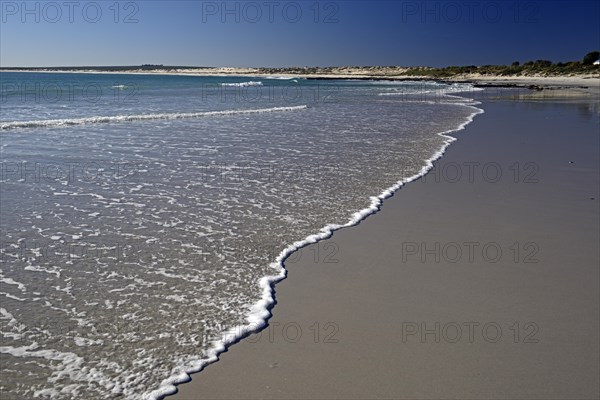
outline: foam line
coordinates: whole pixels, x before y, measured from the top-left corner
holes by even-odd
[[[274,112],[290,111],[306,109],[307,105],[298,105],[300,106],[277,107],[257,109],[232,110],[183,113],[173,113],[151,114],[111,116],[99,116],[69,119],[58,119],[25,121],[12,121],[0,123],[0,130],[9,130],[22,128],[45,127],[55,127],[104,123],[155,120],[168,120],[198,118],[216,116],[220,116],[263,113]]]
[[[221,86],[228,87],[240,87],[259,86],[263,86],[263,83],[259,81],[247,81],[249,82],[231,83],[221,83]]]
[[[271,309],[274,303],[274,285],[286,277],[287,271],[284,266],[285,260],[293,253],[303,247],[331,237],[335,231],[344,228],[355,226],[368,216],[380,210],[384,200],[390,197],[405,184],[418,179],[426,174],[434,166],[433,162],[441,158],[449,145],[458,139],[447,134],[462,130],[473,121],[475,116],[485,111],[472,105],[457,103],[457,105],[472,108],[473,112],[464,123],[453,129],[438,133],[445,141],[440,150],[435,153],[431,158],[427,159],[424,167],[415,175],[400,180],[390,187],[384,190],[377,196],[370,197],[371,203],[368,207],[353,214],[349,221],[343,225],[331,224],[325,226],[317,233],[310,235],[304,239],[295,242],[282,251],[270,266],[278,273],[260,279],[259,285],[262,290],[262,298],[250,307],[250,314],[246,317],[247,325],[234,327],[224,333],[220,340],[213,342],[207,353],[207,357],[199,361],[197,365],[181,373],[174,375],[163,381],[158,389],[144,395],[144,400],[160,400],[169,395],[175,394],[177,390],[176,385],[187,382],[191,380],[190,374],[200,372],[208,365],[217,361],[219,354],[226,350],[230,345],[245,337],[251,333],[259,331],[267,325],[267,321],[271,316]],[[479,102],[474,102],[470,104],[482,104]]]

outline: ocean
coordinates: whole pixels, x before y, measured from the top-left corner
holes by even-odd
[[[468,95],[476,89],[467,84],[341,80],[312,80],[277,77],[219,77],[1,72],[0,77],[0,375],[1,399],[46,398],[74,399],[97,398],[156,399],[174,391],[173,384],[186,381],[189,375],[215,360],[228,344],[266,324],[273,302],[272,285],[285,277],[286,258],[296,249],[331,235],[334,230],[355,224],[373,212],[402,185],[424,174],[454,139],[445,134],[464,128],[481,111]]]

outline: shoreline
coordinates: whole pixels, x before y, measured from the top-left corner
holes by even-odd
[[[303,250],[307,251],[310,249],[317,249],[316,254],[320,246],[326,246],[332,243],[337,243],[337,237],[351,237],[352,244],[354,245],[349,247],[351,252],[352,247],[363,245],[366,237],[368,243],[370,235],[376,236],[378,228],[374,231],[368,231],[371,233],[365,234],[352,234],[353,230],[341,229],[347,227],[354,227],[354,229],[360,230],[364,226],[372,226],[370,222],[371,218],[365,218],[373,214],[378,214],[371,217],[374,218],[379,217],[379,225],[381,225],[381,218],[379,211],[383,212],[388,209],[388,202],[397,203],[396,197],[400,198],[405,191],[413,191],[413,185],[409,185],[405,187],[405,183],[417,181],[423,182],[429,179],[426,174],[432,169],[431,174],[435,177],[440,173],[435,171],[435,166],[438,165],[448,163],[445,153],[454,153],[454,147],[449,145],[460,138],[461,142],[464,135],[463,129],[467,126],[467,130],[472,134],[472,129],[470,125],[473,123],[473,118],[479,113],[476,113],[471,115],[470,119],[456,129],[439,133],[438,134],[448,139],[440,150],[431,158],[427,162],[428,165],[423,168],[420,173],[410,178],[398,182],[395,186],[391,187],[384,191],[380,195],[370,197],[372,201],[370,207],[366,208],[355,214],[353,218],[348,223],[344,225],[326,226],[319,231],[320,233],[312,235],[303,241],[296,242],[279,255],[277,260],[280,264],[284,262],[287,263],[294,253],[301,255]],[[516,89],[512,89],[505,92],[506,96],[492,96],[492,101],[490,102],[490,106],[495,109],[500,108],[493,103],[499,99],[501,104],[507,105],[506,100],[508,100],[515,104],[511,105],[517,109],[521,109],[526,107],[531,110],[535,110],[538,107],[554,107],[553,113],[545,112],[543,115],[550,119],[555,118],[554,113],[555,112],[559,115],[563,115],[566,109],[576,107],[582,115],[590,114],[595,122],[597,118],[599,101],[591,102],[589,101],[589,97],[582,95],[583,91],[576,87],[564,88],[563,87],[559,88],[552,87],[542,90],[527,88],[527,94],[520,94],[516,97],[508,95],[511,91],[514,93],[520,93],[520,91]],[[275,291],[279,292],[279,284],[275,289],[274,284],[278,282],[286,276],[287,270],[284,269],[282,274],[266,277],[261,280],[261,284],[265,295],[260,303],[254,307],[255,309],[254,317],[256,317],[255,321],[262,326],[263,322],[262,319],[266,317],[269,321],[264,330],[251,335],[246,335],[250,331],[244,326],[241,330],[237,327],[232,329],[229,335],[225,335],[226,340],[229,336],[231,343],[239,343],[240,346],[245,346],[249,343],[254,344],[251,339],[256,336],[260,337],[266,330],[270,330],[273,325],[280,323],[275,320],[272,325],[270,319],[278,317],[276,314],[281,306],[287,307],[288,310],[298,306],[297,302],[293,304],[287,304],[288,300],[284,306],[283,302],[275,309],[273,314],[271,314],[274,304],[277,303],[273,297]],[[513,140],[511,146],[505,148],[504,151],[508,150],[506,154],[511,154],[514,147],[529,143],[531,146],[531,141],[545,141],[547,138],[539,134],[545,130],[549,130],[551,139],[556,136],[560,132],[552,131],[551,126],[541,120],[541,125],[532,125],[530,121],[525,117],[521,116],[512,124],[505,126],[506,134],[515,136],[513,131],[521,132],[524,135],[520,137],[518,141]],[[467,91],[462,93],[456,93],[460,96],[467,97],[481,97],[477,99],[483,101],[485,106],[490,97],[490,95],[493,91],[494,85],[490,85],[483,93],[474,91]],[[468,212],[468,207],[462,204],[470,199],[462,197],[459,195],[455,205],[447,206],[455,213],[465,212],[465,208]],[[236,353],[237,346],[231,348],[231,355],[225,346],[217,346],[216,350],[215,359],[207,363],[211,363],[218,359],[220,356],[227,357]],[[587,187],[580,185],[576,188],[579,191],[592,189],[593,195],[589,200],[597,201],[597,185],[590,185],[588,181]],[[442,190],[440,191],[434,191],[434,196],[426,196],[420,195],[419,199],[428,201],[429,197],[446,200],[447,193]],[[371,293],[374,291],[365,291],[360,280],[358,283],[352,280],[344,284],[348,285],[349,284],[353,285],[362,290],[358,290],[359,296],[357,297],[364,297],[367,293]],[[597,142],[590,142],[590,137],[581,138],[582,143],[588,143],[592,156],[597,158],[597,153],[593,152],[594,148],[593,144],[597,145]],[[572,135],[579,135],[578,129],[576,124],[570,125],[563,124],[562,126],[564,130],[572,130]],[[532,129],[539,131],[538,133],[532,131],[527,134],[526,131],[522,130],[521,126],[517,121],[521,121],[524,117],[526,125],[528,124],[530,130]],[[468,156],[472,158],[472,154],[478,154],[478,152],[482,152],[485,161],[487,147],[480,144],[479,147],[474,147],[477,151]],[[390,214],[386,214],[393,219],[395,219],[399,226],[405,227],[403,218],[398,219],[396,214]],[[339,306],[336,308],[329,308],[327,312],[331,315],[337,315],[341,310]],[[589,164],[585,173],[593,173],[597,178],[598,172],[596,166],[592,165],[595,169],[590,169]],[[358,266],[352,264],[353,258],[349,260],[345,260],[350,262],[350,273],[357,273],[356,267]],[[440,227],[435,224],[428,224],[433,227],[434,231],[445,228],[443,222]],[[334,288],[332,291],[337,296],[342,295],[347,296],[347,293],[340,292],[339,290]],[[500,160],[502,156],[506,159],[506,155],[500,155],[494,152],[496,158],[488,158],[488,161],[496,159]],[[503,145],[499,142],[494,142],[497,138],[491,136],[487,138],[489,140],[497,145]],[[378,257],[377,251],[374,253],[370,250],[366,250],[370,257]],[[393,251],[393,246],[388,242],[384,251]],[[597,214],[588,214],[587,215],[591,220],[596,221],[597,219]],[[580,168],[581,159],[573,158],[577,168]],[[558,188],[563,188],[566,184],[564,181],[558,180]],[[570,157],[577,157],[580,153],[575,152],[573,156],[567,151],[564,153]],[[278,351],[288,352],[290,343],[287,341],[286,349],[279,349]],[[584,261],[594,257],[594,253],[590,256],[589,254],[583,256]],[[303,324],[302,326],[306,333],[306,329],[310,330],[312,325]],[[455,158],[454,160],[449,162],[460,162],[465,160],[464,156],[463,158]],[[384,255],[384,262],[389,262],[394,259]],[[500,196],[502,201],[508,201],[505,193]],[[572,209],[566,213],[569,218],[573,218]],[[561,142],[561,147],[568,148],[568,143],[564,142]],[[531,201],[532,199],[526,197],[519,199],[523,201]],[[342,369],[346,368],[346,362],[336,364],[342,366]],[[181,382],[187,381],[188,376],[184,374]],[[327,281],[330,285],[337,282],[335,279]],[[298,359],[302,362],[297,356],[287,359],[288,361]],[[512,118],[512,114],[506,113],[507,120]],[[526,100],[520,104],[511,100]],[[329,321],[330,320],[324,319],[321,321],[328,325]],[[465,104],[466,107],[477,108],[470,104]],[[589,227],[589,224],[582,223],[583,228]],[[167,394],[162,392],[156,395],[159,397]],[[416,224],[411,226],[419,228],[421,224]],[[478,230],[484,230],[485,227],[478,226]],[[558,232],[549,229],[549,232],[558,234]],[[191,398],[197,398],[197,393],[194,393]],[[292,320],[288,319],[286,323],[293,322],[297,319]],[[304,381],[305,384],[310,384],[311,380],[305,381]],[[345,271],[338,269],[338,273],[344,273]],[[348,348],[344,348],[341,352],[347,352]],[[594,135],[590,136],[597,141],[597,137]],[[269,366],[269,368],[277,368],[277,362],[275,362],[276,367]],[[558,121],[554,122],[561,124],[560,116]],[[398,207],[396,211],[404,209],[402,207]],[[298,268],[298,265],[290,265],[294,268]],[[312,279],[310,283],[314,284],[316,280]],[[200,370],[204,369],[205,364],[203,363]],[[381,285],[373,287],[378,290]],[[544,203],[541,199],[539,204],[544,205]],[[528,222],[527,216],[525,216],[524,221]],[[359,329],[367,329],[363,326],[360,326]],[[495,122],[500,123],[503,121],[500,119]],[[388,201],[383,201],[391,197],[393,198]],[[577,141],[577,136],[571,140]],[[557,153],[552,156],[557,158],[558,154]],[[591,368],[597,368],[592,363]],[[196,386],[192,385],[192,389],[195,390]],[[265,376],[269,376],[267,369],[267,374],[262,374]],[[255,395],[258,397],[263,397],[262,393],[261,395]],[[332,237],[333,231],[335,231],[335,236]],[[385,241],[386,237],[379,238]],[[377,343],[376,346],[381,346],[381,343]],[[439,282],[432,281],[435,284],[439,284]],[[410,230],[411,225],[409,222],[408,226]],[[431,236],[426,236],[429,241]],[[385,296],[390,296],[389,291]],[[401,300],[396,303],[401,305]],[[306,264],[306,260],[300,262]],[[203,373],[198,377],[204,377]],[[399,191],[400,187],[405,190]],[[417,187],[419,183],[414,182]],[[540,196],[542,199],[547,196]],[[310,293],[310,286],[307,293]],[[531,154],[536,154],[534,150]],[[258,325],[248,325],[255,327]],[[507,325],[503,327],[507,330]],[[317,333],[319,333],[319,328],[317,328]],[[593,335],[596,331],[591,331]],[[272,396],[275,398],[280,398],[277,396]],[[443,203],[444,207],[448,205]],[[327,287],[325,291],[330,290]],[[557,97],[556,93],[560,93]],[[523,159],[524,163],[527,159]],[[507,163],[504,167],[508,167]],[[434,218],[433,222],[437,222]],[[372,241],[369,245],[373,245]],[[418,242],[410,242],[414,244]],[[589,271],[585,273],[589,275]],[[264,309],[266,307],[266,315]],[[586,333],[590,333],[589,329]],[[239,335],[241,331],[243,335]],[[257,361],[255,357],[253,361]],[[529,150],[532,150],[530,145]],[[281,265],[282,269],[285,266]],[[500,92],[496,92],[497,95]],[[478,106],[481,103],[477,103]],[[568,117],[572,119],[572,116]],[[454,203],[451,200],[450,203]],[[321,268],[324,265],[320,265]],[[285,268],[289,268],[286,265]],[[318,281],[317,284],[321,284]],[[581,307],[578,311],[581,311]],[[304,313],[307,310],[303,310]],[[347,249],[348,246],[344,247]],[[319,293],[316,294],[318,297]],[[521,114],[523,114],[522,109]],[[530,112],[535,113],[535,111]],[[597,287],[592,289],[597,289]]]
[[[0,69],[0,72],[11,73],[43,73],[58,74],[62,73],[77,74],[126,75],[152,75],[175,76],[237,78],[258,79],[277,79],[272,77],[290,79],[303,79],[313,81],[325,80],[330,81],[361,80],[368,81],[421,82],[433,82],[447,84],[464,83],[469,84],[478,89],[494,89],[499,90],[495,98],[505,98],[507,93],[501,93],[505,89],[510,91],[515,89],[524,91],[509,94],[513,100],[532,101],[551,101],[578,102],[600,101],[600,76],[572,76],[558,77],[518,76],[509,77],[501,76],[464,76],[449,78],[440,78],[405,76],[349,75],[329,74],[325,75],[305,74],[277,74],[273,75],[242,72],[237,69],[232,72],[209,73],[161,71],[145,72],[132,70],[124,71],[45,71],[29,70],[9,71]]]
[[[594,95],[600,96],[600,75],[594,74],[567,76],[510,76],[467,74],[463,74],[445,78],[423,76],[401,75],[385,75],[358,73],[304,74],[300,73],[264,73],[245,68],[206,68],[206,71],[200,70],[157,70],[153,71],[131,70],[115,71],[91,70],[37,70],[33,69],[9,70],[0,68],[0,72],[9,73],[93,74],[122,75],[153,75],[176,76],[211,77],[252,78],[267,79],[274,77],[289,79],[324,80],[354,80],[377,81],[423,81],[445,83],[469,83],[479,87],[525,88],[538,90],[551,89],[583,89]]]
[[[250,312],[247,318],[248,325],[234,327],[224,333],[219,341],[214,343],[208,351],[207,358],[199,363],[195,368],[165,379],[168,383],[153,391],[149,395],[149,399],[158,400],[177,393],[177,386],[191,381],[191,375],[200,373],[207,367],[219,361],[219,356],[228,351],[234,345],[254,334],[259,333],[269,325],[269,321],[273,316],[272,311],[277,302],[275,298],[276,285],[287,278],[288,271],[285,265],[286,261],[295,253],[309,246],[331,238],[336,232],[357,226],[369,217],[380,212],[386,199],[391,197],[407,184],[422,178],[433,168],[436,161],[443,157],[450,145],[458,139],[453,134],[463,130],[474,121],[475,117],[486,112],[478,106],[482,103],[475,101],[471,104],[461,104],[461,106],[472,109],[472,113],[468,116],[466,120],[455,128],[438,133],[437,135],[445,139],[440,149],[424,162],[425,164],[418,173],[412,176],[398,180],[395,184],[383,190],[380,194],[370,197],[370,206],[353,214],[345,224],[329,224],[322,227],[319,231],[291,244],[280,253],[270,267],[279,272],[275,275],[266,276],[260,279],[259,285],[263,293],[262,298],[250,308]]]
[[[351,344],[341,345],[341,349],[330,346],[324,346],[324,342],[303,343],[301,347],[284,340],[266,341],[261,331],[238,341],[236,346],[221,354],[219,362],[214,364],[201,373],[192,376],[192,382],[178,387],[179,393],[172,398],[187,399],[214,398],[321,398],[356,398],[355,394],[359,393],[359,397],[376,397],[375,394],[398,398],[439,398],[440,394],[452,393],[449,397],[474,398],[466,393],[460,391],[463,387],[451,385],[449,392],[444,385],[433,388],[442,392],[421,391],[425,388],[417,385],[420,389],[412,392],[387,381],[378,383],[387,385],[385,390],[378,394],[376,393],[378,389],[371,384],[367,384],[361,374],[366,372],[360,367],[360,362],[355,365],[351,362],[356,347],[364,348],[365,344],[360,341],[365,339],[365,332],[370,332],[374,327],[377,331],[390,324],[389,316],[394,314],[393,310],[388,303],[375,302],[363,297],[368,293],[374,294],[373,289],[384,292],[383,296],[389,300],[398,297],[396,287],[388,287],[388,275],[391,273],[395,279],[390,280],[400,286],[404,282],[397,275],[398,271],[390,270],[386,266],[389,262],[393,264],[398,262],[397,243],[394,249],[394,239],[390,240],[390,229],[395,229],[393,224],[386,223],[386,219],[402,221],[403,225],[403,231],[417,231],[427,229],[421,222],[419,218],[419,212],[415,213],[415,207],[420,208],[422,213],[426,210],[431,214],[435,214],[442,222],[441,227],[435,228],[433,237],[436,231],[451,229],[447,232],[452,232],[452,226],[442,223],[449,218],[440,215],[432,209],[420,206],[424,199],[429,206],[437,200],[449,197],[468,202],[469,194],[460,192],[466,189],[474,190],[472,187],[461,185],[461,190],[456,190],[456,186],[450,186],[437,184],[419,185],[419,181],[426,181],[428,174],[405,187],[400,185],[403,190],[397,191],[394,196],[392,192],[388,197],[393,197],[385,202],[382,209],[370,218],[365,219],[361,218],[353,229],[343,229],[337,232],[330,238],[308,246],[313,248],[323,246],[327,243],[335,243],[339,247],[341,256],[347,256],[347,252],[352,253],[352,257],[346,257],[340,261],[345,262],[344,268],[337,264],[332,266],[321,263],[310,263],[310,256],[306,256],[307,251],[302,252],[305,256],[297,263],[287,266],[288,278],[277,284],[278,305],[274,310],[265,330],[269,330],[270,337],[271,327],[281,326],[286,320],[289,325],[290,321],[306,330],[311,326],[310,322],[315,318],[323,324],[333,321],[338,321],[339,327],[346,326],[345,332],[348,336]],[[378,371],[386,375],[382,368],[396,367],[407,373],[406,366],[402,364],[402,357],[396,358],[394,363],[386,363],[384,354],[388,349],[389,340],[385,340],[367,335],[374,343],[367,347],[377,347],[377,352],[384,351],[380,356],[384,357],[384,361],[375,357],[376,364],[369,364]],[[448,142],[443,149],[448,154],[441,158],[437,157],[435,164],[464,161],[464,156],[474,149],[469,149],[468,142],[466,149],[459,145],[448,147],[450,143],[456,140],[455,135],[452,134],[453,139]],[[582,394],[588,395],[594,387],[589,385],[594,382],[597,391],[597,378],[591,380],[590,376],[594,376],[594,372],[598,372],[598,365],[583,353],[578,353],[582,358],[587,360],[585,367],[591,370],[591,374],[580,369],[576,372],[586,377],[584,390],[576,393],[576,397]],[[431,308],[444,308],[443,304],[438,304],[430,298],[421,298],[418,293],[413,293],[409,298],[409,302],[424,314],[428,314]],[[387,277],[382,281],[375,278],[375,282],[371,282],[371,274],[365,275],[364,267],[362,267],[360,261],[370,264],[375,260],[384,271]],[[432,284],[442,290],[445,284],[437,279],[432,281],[435,277],[426,272],[420,271],[407,271],[405,267],[403,273],[410,272],[421,276],[416,282],[421,286]],[[588,284],[598,294],[598,288],[593,278],[594,273],[597,277],[597,268],[589,271],[589,265],[593,265],[593,259],[599,256],[589,253],[581,256],[587,262],[586,279],[589,279]],[[475,131],[483,129],[477,127],[479,119],[475,119],[475,123],[468,124],[466,130],[462,130],[457,136],[461,140],[473,139]],[[525,214],[519,224],[530,227],[524,231],[539,231],[535,224],[544,225],[543,219],[537,219],[533,220]],[[434,360],[443,362],[445,358],[439,359],[434,348],[420,344],[425,347],[426,361],[430,362]],[[592,209],[592,214],[590,214],[588,198],[586,218],[592,218],[585,225],[588,231],[598,220],[598,213]],[[352,308],[344,302],[340,303],[339,297],[357,307],[359,312],[367,321],[357,321],[353,312],[348,313],[346,308]],[[443,274],[454,282],[456,277],[449,278],[448,271],[443,271],[439,265],[426,263],[425,267]],[[493,159],[507,158],[506,154],[499,153],[499,150],[481,148],[481,143],[475,149],[494,153]],[[585,326],[592,326],[591,336],[598,336],[597,316],[596,320],[588,318]],[[479,231],[490,230],[483,222],[472,221],[468,217],[466,223],[476,226]],[[492,351],[487,347],[478,346],[475,358],[486,357],[487,352]],[[481,289],[477,290],[471,287],[475,292],[469,296],[484,300],[487,292]],[[461,202],[457,201],[455,206],[447,206],[454,211],[450,211],[450,215],[461,215]],[[531,203],[530,193],[523,193],[522,187],[518,189],[519,194],[527,204]],[[441,372],[445,373],[445,382],[453,382],[457,377],[447,370]],[[491,284],[486,277],[476,273],[475,278],[483,285]],[[543,391],[538,378],[526,394],[532,396],[531,388]],[[456,293],[451,292],[447,294],[449,302],[461,301],[461,296],[456,297]],[[592,303],[590,308],[584,307],[585,314],[589,316],[591,311],[597,311],[598,307],[597,303]],[[507,284],[514,285],[520,283],[516,280],[519,275],[512,273]],[[598,189],[596,184],[592,191],[595,197],[590,201],[597,206],[598,199],[597,194]],[[508,107],[501,102],[494,105],[493,103],[487,104],[493,109],[500,109]],[[408,365],[414,367],[413,363],[424,364],[420,357],[412,358]],[[461,308],[449,307],[451,314],[462,315]],[[578,240],[593,244],[594,235],[593,233],[591,239],[578,236]],[[520,353],[509,348],[503,350],[511,352],[515,358],[520,359]],[[425,189],[438,195],[425,197],[421,192]],[[597,166],[592,163],[592,173],[596,178],[598,174]],[[376,309],[365,308],[361,301],[366,301],[370,304]],[[488,382],[477,382],[480,388],[490,386]],[[413,345],[412,352],[420,353],[423,349]],[[366,386],[359,388],[352,384],[356,380]],[[263,364],[262,360],[266,358],[279,361]],[[538,107],[545,107],[554,103],[546,102],[541,102]],[[544,193],[552,183],[540,186]],[[357,254],[353,248],[362,249],[365,254]],[[309,363],[316,373],[308,372],[307,367]],[[344,389],[340,392],[331,390],[331,386]],[[573,217],[573,212],[579,212],[568,207],[566,211],[571,210],[569,217]],[[425,238],[431,239],[431,233],[423,232]],[[513,295],[524,297],[530,301],[532,300],[525,295],[517,293]],[[512,134],[513,140],[521,141],[518,135]],[[476,392],[475,399],[481,396],[485,391]],[[536,156],[544,158],[544,164],[548,161],[546,156],[539,154]],[[474,353],[470,348],[462,349],[469,354]],[[370,239],[371,235],[379,239],[379,243]],[[538,359],[544,356],[535,351],[534,352]],[[508,187],[505,182],[504,189],[514,188],[515,184]],[[464,266],[460,265],[461,274],[465,274]],[[543,281],[547,284],[554,281],[547,278]],[[360,300],[355,299],[354,293],[359,293]],[[569,356],[559,352],[563,360]],[[433,313],[440,318],[446,314]],[[426,215],[433,221],[438,220],[432,216]],[[573,107],[574,105],[564,105],[558,107]],[[591,153],[592,158],[597,158],[597,154]],[[480,189],[485,189],[481,184],[476,186]],[[368,357],[369,353],[361,353],[364,357]],[[325,357],[333,357],[333,363]],[[543,383],[547,385],[551,383],[542,379]],[[357,289],[348,291],[347,286]],[[454,350],[451,345],[448,349],[444,350],[448,351]],[[294,383],[289,379],[296,379],[298,384]],[[569,185],[564,180],[560,185]],[[508,232],[508,236],[519,235]],[[331,374],[334,384],[330,385]],[[398,219],[398,213],[405,217]],[[587,187],[591,181],[585,180]],[[331,269],[336,269],[335,273],[331,274]],[[337,373],[332,368],[343,371]],[[557,265],[550,263],[555,270]],[[417,394],[428,393],[423,397]],[[383,361],[381,366],[377,365],[379,361]],[[376,391],[371,393],[365,388]],[[549,395],[545,391],[542,397]],[[537,313],[543,314],[542,308]],[[522,119],[526,113],[521,112]],[[587,138],[586,141],[598,139]],[[583,164],[590,165],[589,160]],[[516,153],[524,153],[521,149]],[[376,298],[380,298],[383,294],[379,294]],[[494,320],[502,320],[497,316]],[[407,216],[412,215],[412,221]],[[410,274],[404,278],[410,279]],[[343,324],[339,321],[344,321],[348,324]],[[547,371],[551,376],[553,371]],[[298,352],[299,347],[304,351]],[[553,363],[546,366],[551,368]],[[303,365],[304,369],[297,370]],[[591,118],[598,118],[593,114]],[[480,206],[476,202],[473,206]],[[499,220],[495,223],[503,224]],[[493,364],[487,366],[492,369]],[[507,374],[508,372],[503,370],[502,373]],[[352,378],[349,382],[347,376]],[[376,376],[369,375],[372,379]],[[486,103],[482,108],[486,109]],[[528,107],[522,103],[522,107]],[[522,275],[517,279],[523,279]],[[552,301],[546,298],[546,302]],[[386,308],[382,311],[378,308]],[[303,373],[310,376],[302,376]],[[505,379],[504,384],[509,383]],[[578,164],[582,161],[577,159]],[[588,340],[587,345],[592,343]],[[564,192],[563,196],[569,194]],[[569,385],[570,390],[574,388]],[[423,264],[417,267],[424,267]],[[471,286],[466,282],[467,287]],[[396,257],[391,256],[396,253]],[[499,275],[496,270],[495,275]],[[461,285],[466,285],[463,281]],[[388,337],[390,332],[386,332]],[[530,352],[525,352],[530,356]],[[452,379],[447,378],[452,375]],[[527,376],[522,379],[527,380]],[[506,390],[510,392],[510,387]],[[446,238],[450,240],[451,236]],[[578,190],[582,189],[581,185]],[[501,110],[508,114],[505,110]],[[491,197],[488,201],[492,201]],[[392,231],[398,233],[400,231]]]

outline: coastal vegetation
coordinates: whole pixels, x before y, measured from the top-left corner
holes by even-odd
[[[281,74],[304,75],[359,75],[385,77],[411,77],[440,78],[440,79],[465,76],[506,76],[560,76],[593,75],[600,74],[600,65],[596,64],[600,54],[597,50],[586,54],[581,60],[566,62],[554,62],[544,59],[532,60],[523,62],[515,61],[509,65],[451,66],[438,68],[423,66],[406,67],[394,66],[374,66],[320,67],[311,66],[274,68],[270,67],[250,68],[244,69],[244,73],[250,73],[270,75]],[[74,67],[14,67],[8,68],[4,67],[0,69],[16,71],[22,70],[45,71],[77,71],[82,72],[89,71],[112,72],[149,72],[224,73],[235,75],[238,69],[233,68],[200,67],[178,66],[168,66],[152,64],[145,64],[138,66],[96,66]]]
[[[523,62],[515,61],[509,65],[451,66],[439,68],[429,67],[378,67],[374,66],[354,67],[307,67],[297,68],[263,68],[261,72],[274,74],[278,73],[299,74],[341,74],[345,71],[360,69],[371,75],[391,76],[396,75],[437,78],[447,78],[465,75],[500,76],[565,76],[595,74],[600,74],[600,66],[594,63],[600,56],[600,52],[594,51],[585,55],[581,61],[557,62],[542,59]]]
[[[435,68],[421,67],[411,68],[404,74],[411,76],[429,76],[439,78],[450,77],[458,75],[467,74],[493,75],[500,76],[529,76],[533,75],[550,76],[565,76],[583,74],[592,74],[600,72],[600,66],[593,63],[598,60],[600,53],[596,51],[588,53],[581,61],[560,62],[554,63],[552,61],[541,59],[533,61],[527,61],[522,64],[517,60],[510,65],[457,66],[451,66],[443,68]]]

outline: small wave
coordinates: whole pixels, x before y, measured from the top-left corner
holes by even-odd
[[[415,95],[428,94],[447,95],[451,93],[473,92],[480,91],[484,89],[477,88],[470,84],[465,84],[455,83],[451,85],[440,85],[436,87],[432,84],[428,84],[419,88],[410,88],[407,90],[397,90],[395,89],[385,92],[378,93],[379,96],[392,96]]]
[[[125,89],[128,87],[125,85],[114,85],[116,86],[112,86],[111,88],[116,89]]]
[[[380,96],[395,96],[410,95],[425,94],[436,93],[445,94],[446,92],[447,91],[433,90],[409,90],[407,91],[398,91],[382,92],[377,94]]]
[[[216,116],[220,116],[246,114],[252,114],[273,112],[292,111],[296,110],[307,109],[306,105],[299,106],[277,107],[269,108],[217,111],[213,111],[189,113],[174,113],[152,114],[112,116],[99,116],[80,118],[25,121],[11,121],[0,124],[0,130],[8,130],[22,128],[45,127],[58,127],[76,125],[81,125],[103,123],[136,121],[159,120],[168,120],[198,118]]]
[[[240,87],[259,86],[263,86],[263,83],[259,81],[247,81],[249,82],[231,83],[221,83],[221,86],[230,87]]]

